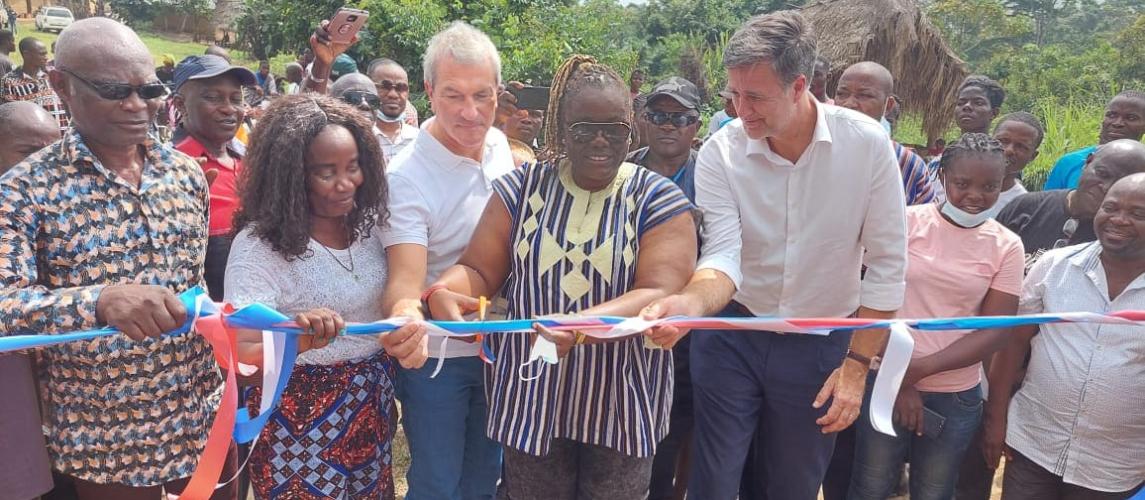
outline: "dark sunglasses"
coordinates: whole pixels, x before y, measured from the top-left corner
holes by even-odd
[[[169,93],[167,88],[162,82],[149,83],[137,86],[120,83],[98,83],[92,82],[64,68],[58,68],[56,69],[71,76],[80,81],[95,91],[102,99],[117,101],[127,99],[134,91],[141,99],[148,100],[164,97]]]
[[[401,82],[396,83],[388,80],[382,80],[381,82],[377,82],[376,86],[380,93],[387,92],[391,90],[396,90],[400,93],[408,92],[410,88],[407,83]]]
[[[626,142],[631,136],[631,128],[628,124],[619,122],[611,123],[577,122],[569,126],[568,130],[571,135],[572,140],[578,143],[586,143],[590,142],[596,138],[598,134],[603,136],[610,144],[620,144]]]
[[[372,109],[376,109],[380,108],[381,104],[380,98],[376,95],[365,91],[351,90],[343,93],[340,100],[352,105],[357,106],[364,102],[366,104]]]
[[[675,128],[682,128],[699,122],[699,116],[694,113],[688,112],[673,112],[649,111],[644,113],[645,120],[657,126],[661,126],[667,123],[671,123]]]

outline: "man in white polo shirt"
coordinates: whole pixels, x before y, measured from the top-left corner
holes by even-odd
[[[492,127],[500,82],[500,60],[496,48],[485,34],[462,22],[456,22],[430,39],[424,59],[425,86],[435,114],[410,146],[398,153],[389,169],[390,215],[384,236],[389,274],[383,305],[393,315],[422,320],[421,297],[425,287],[456,262],[467,245],[489,197],[494,179],[513,170],[512,156],[505,135]],[[423,325],[411,324],[383,338],[384,347],[403,365],[398,374],[397,395],[403,406],[403,424],[411,451],[408,500],[435,500],[492,499],[500,473],[500,447],[485,435],[487,407],[479,344],[450,339],[444,344],[426,339]],[[436,360],[426,363],[426,357],[446,357],[435,379]]]
[[[695,174],[696,200],[703,213],[703,250],[697,271],[684,291],[648,306],[645,316],[746,316],[891,318],[902,302],[905,286],[906,244],[903,187],[894,153],[881,125],[863,114],[819,102],[807,91],[815,57],[815,38],[807,21],[797,11],[783,11],[751,18],[730,39],[722,59],[729,76],[727,92],[741,118],[718,131],[700,150]],[[688,496],[716,500],[765,498],[791,500],[815,500],[833,450],[835,434],[857,420],[870,362],[885,342],[886,331],[836,332],[829,336],[781,335],[769,331],[697,331],[691,345],[695,444]],[[756,430],[760,430],[747,490],[739,493],[741,475]],[[659,335],[682,334],[667,327]]]

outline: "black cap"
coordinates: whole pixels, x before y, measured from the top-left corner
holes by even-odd
[[[661,96],[668,96],[672,98],[687,109],[698,109],[701,104],[701,100],[698,89],[695,84],[684,78],[672,76],[658,83],[648,95],[646,103],[650,104],[657,98]]]
[[[209,79],[227,73],[234,73],[242,85],[246,86],[257,85],[257,80],[253,72],[244,67],[231,65],[221,57],[213,55],[193,55],[187,57],[176,66],[174,77],[174,88],[176,92],[185,82],[193,80]]]

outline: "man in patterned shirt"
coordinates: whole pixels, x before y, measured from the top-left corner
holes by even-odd
[[[207,343],[195,333],[164,334],[182,325],[188,315],[175,294],[202,283],[207,231],[208,190],[204,174],[195,161],[148,136],[149,126],[166,92],[157,78],[147,49],[131,29],[104,17],[78,21],[59,36],[57,67],[50,72],[52,86],[73,113],[75,127],[60,141],[28,157],[0,179],[0,334],[49,334],[111,326],[124,334],[41,349],[48,446],[54,469],[73,477],[80,499],[143,499],[181,491],[195,468],[218,402],[221,379]],[[215,498],[236,498],[233,484],[215,491]]]
[[[61,134],[66,134],[70,123],[69,114],[50,85],[47,71],[48,55],[47,47],[40,41],[34,38],[29,37],[20,41],[19,48],[23,62],[23,66],[12,70],[0,80],[0,102],[31,101],[45,108],[58,119]]]

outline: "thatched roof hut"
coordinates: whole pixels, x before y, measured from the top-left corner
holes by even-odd
[[[920,9],[916,0],[813,0],[803,7],[802,12],[813,25],[818,36],[820,53],[831,62],[832,72],[829,85],[832,89],[842,71],[851,64],[862,61],[875,61],[887,67],[896,79],[895,93],[900,99],[904,112],[920,114],[923,118],[922,128],[929,138],[939,138],[953,120],[958,85],[969,74],[966,65],[945,42],[937,28],[933,26]]]

